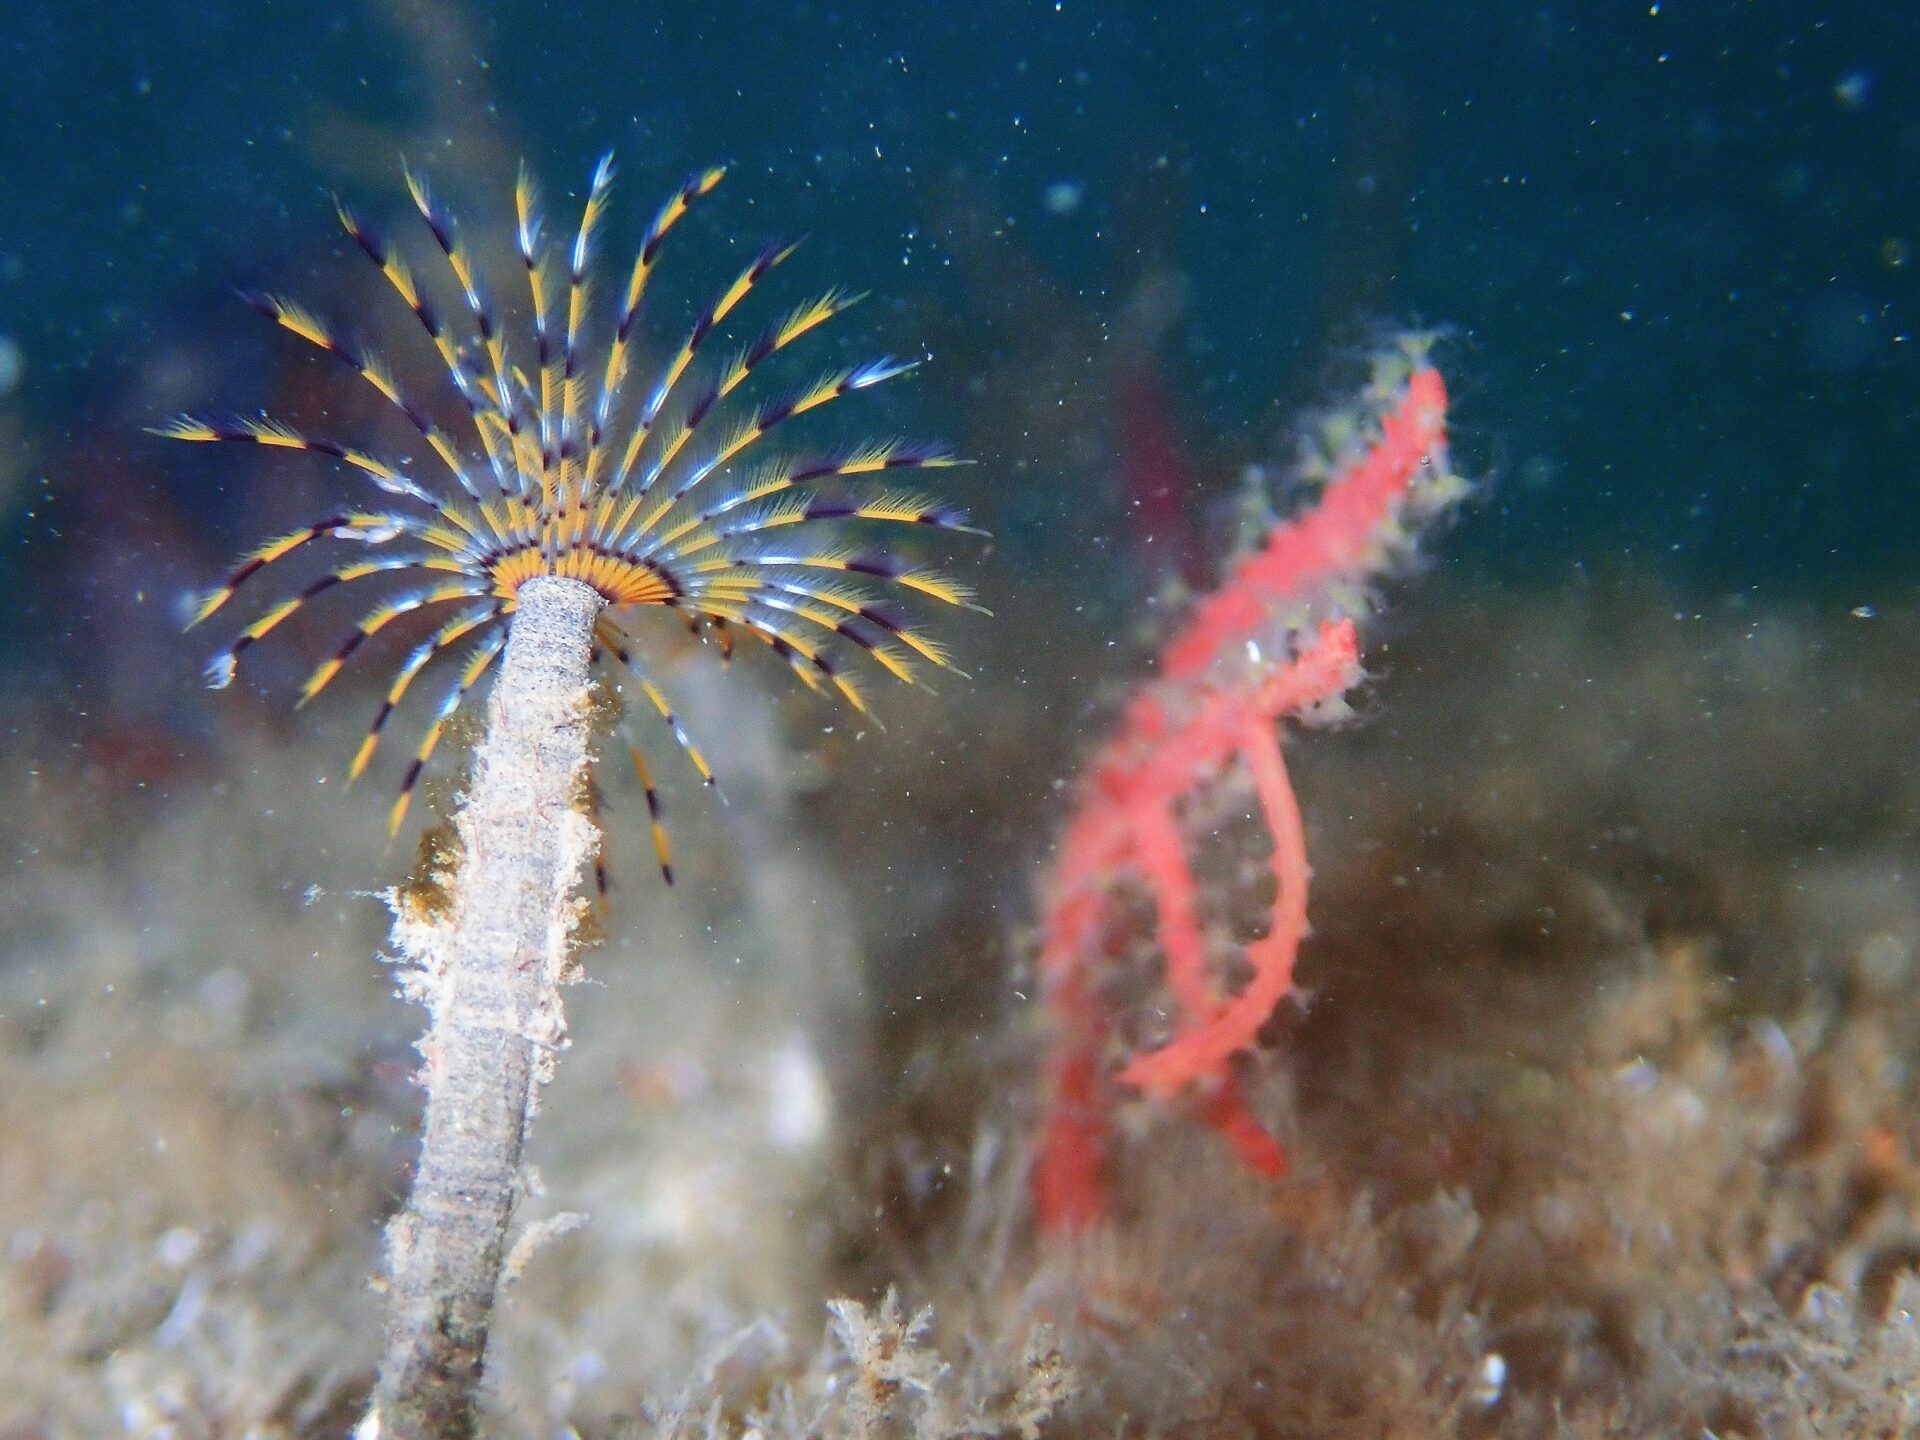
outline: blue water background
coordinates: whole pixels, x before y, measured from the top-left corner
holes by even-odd
[[[162,3],[14,0],[0,42],[0,329],[18,345],[31,446],[5,531],[30,572],[96,589],[64,559],[75,526],[113,523],[72,503],[106,465],[125,465],[228,548],[255,533],[245,511],[259,468],[164,458],[139,430],[154,368],[183,345],[215,348],[241,378],[212,400],[245,406],[248,369],[276,343],[230,297],[231,283],[299,282],[340,253],[330,193],[394,214],[399,161],[467,157],[454,200],[470,208],[474,153],[500,156],[490,203],[505,202],[513,158],[526,156],[564,202],[609,146],[624,166],[612,242],[623,249],[666,188],[695,166],[722,159],[737,167],[706,235],[811,233],[803,286],[843,280],[886,297],[856,323],[878,348],[933,350],[927,373],[884,419],[966,439],[988,464],[964,480],[964,497],[1055,582],[1105,593],[1152,581],[1109,565],[1125,515],[1101,466],[1063,460],[1058,437],[982,411],[978,377],[1063,336],[1036,384],[1072,390],[1076,354],[1092,368],[1143,272],[1175,275],[1184,298],[1154,357],[1181,442],[1221,473],[1275,450],[1294,406],[1318,398],[1328,359],[1381,321],[1448,325],[1462,458],[1494,481],[1484,508],[1448,542],[1449,564],[1499,580],[1549,586],[1647,572],[1704,594],[1883,606],[1912,598],[1920,521],[1920,8],[1895,4],[1299,5],[988,3],[937,6]],[[26,586],[29,617],[63,591]]]

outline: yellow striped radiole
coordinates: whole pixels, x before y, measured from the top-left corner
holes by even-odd
[[[706,353],[795,245],[769,245],[703,310],[643,385],[634,382],[641,310],[669,231],[723,179],[719,167],[696,173],[674,192],[648,226],[624,287],[602,322],[593,315],[592,251],[614,184],[610,155],[595,168],[578,226],[557,257],[548,244],[537,191],[523,167],[515,191],[515,238],[526,294],[518,315],[493,305],[457,226],[416,171],[404,171],[405,186],[457,302],[445,319],[405,254],[344,205],[339,220],[422,331],[464,412],[463,433],[450,433],[404,389],[393,366],[301,302],[268,293],[246,297],[265,316],[362,379],[432,455],[426,474],[372,447],[308,433],[271,418],[177,417],[155,433],[191,442],[233,442],[331,457],[384,495],[380,508],[343,508],[255,547],[195,605],[190,626],[217,614],[254,575],[318,544],[349,555],[256,615],[206,667],[211,685],[228,685],[244,652],[326,591],[371,581],[388,587],[302,685],[299,704],[317,697],[375,635],[419,611],[438,618],[396,669],[348,771],[352,780],[368,769],[390,720],[421,673],[460,650],[403,777],[389,820],[396,831],[441,734],[507,644],[520,585],[539,575],[570,577],[595,588],[608,603],[595,627],[596,658],[629,673],[706,784],[714,774],[657,683],[640,669],[629,628],[647,607],[672,610],[730,655],[735,630],[764,641],[811,687],[868,710],[858,678],[841,656],[840,641],[908,684],[924,665],[954,669],[950,655],[888,591],[978,610],[967,585],[874,544],[849,543],[850,526],[974,529],[956,506],[873,479],[960,464],[943,448],[891,440],[818,453],[770,453],[768,439],[793,419],[909,371],[911,364],[884,358],[832,370],[788,393],[749,404],[739,396],[762,366],[856,303],[859,296],[834,288],[785,312],[714,365]],[[664,872],[672,879],[659,799],[651,772],[633,747]]]

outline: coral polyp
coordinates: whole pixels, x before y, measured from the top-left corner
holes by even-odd
[[[211,686],[230,684],[243,653],[307,604],[335,588],[386,578],[390,587],[304,682],[299,702],[315,698],[369,640],[406,615],[428,609],[440,620],[399,664],[348,772],[357,779],[419,675],[445,653],[466,647],[406,770],[389,822],[395,831],[445,727],[504,649],[523,585],[537,576],[578,580],[605,602],[594,624],[594,660],[627,670],[707,783],[713,774],[656,682],[641,671],[629,625],[643,608],[673,610],[730,654],[736,629],[772,647],[806,683],[867,712],[865,692],[835,642],[843,639],[893,677],[912,684],[923,665],[953,668],[946,649],[896,602],[898,592],[972,608],[963,583],[849,535],[854,523],[972,530],[959,508],[899,484],[900,474],[960,463],[941,447],[886,439],[815,453],[770,453],[769,437],[790,420],[908,372],[913,363],[884,357],[841,368],[749,406],[738,397],[764,364],[844,311],[860,297],[835,288],[783,313],[700,378],[701,361],[736,309],[796,247],[781,243],[764,248],[699,315],[645,385],[634,384],[641,306],[669,230],[723,178],[718,167],[692,176],[656,213],[601,338],[589,335],[591,256],[615,175],[610,155],[595,170],[577,231],[559,259],[545,240],[536,189],[523,168],[516,190],[517,247],[526,278],[525,311],[516,317],[490,301],[453,219],[411,171],[406,186],[458,297],[459,319],[445,319],[402,251],[343,205],[341,223],[417,321],[467,414],[457,437],[403,389],[395,367],[305,306],[273,293],[246,297],[270,320],[337,359],[375,391],[433,457],[425,464],[295,428],[272,418],[179,417],[156,432],[184,441],[244,443],[332,457],[384,496],[375,506],[342,507],[256,547],[197,606],[192,625],[219,613],[256,573],[323,541],[357,551],[254,617],[207,667]]]

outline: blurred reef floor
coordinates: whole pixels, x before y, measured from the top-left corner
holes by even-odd
[[[577,1041],[542,1109],[533,1218],[583,1210],[591,1222],[535,1250],[507,1300],[499,1346],[501,1433],[1336,1436],[1905,1434],[1920,1379],[1920,1175],[1913,1068],[1920,1051],[1920,889],[1914,869],[1920,715],[1910,688],[1920,617],[1688,611],[1632,585],[1545,600],[1430,582],[1391,615],[1356,727],[1289,740],[1316,870],[1303,972],[1310,1003],[1283,1009],[1247,1078],[1252,1101],[1292,1152],[1288,1178],[1259,1182],[1178,1113],[1124,1116],[1113,1228],[1075,1242],[1033,1239],[1023,1185],[1044,1027],[1027,967],[1031,884],[1070,739],[1045,733],[1068,680],[1113,662],[1094,652],[1032,684],[981,677],[859,739],[763,697],[756,673],[685,681],[689,716],[728,714],[715,762],[739,782],[724,814],[677,786],[682,883],[654,884],[638,795],[609,783],[617,891],[572,1009]],[[379,807],[325,779],[354,740],[351,704],[266,728],[250,719],[152,774],[135,748],[74,747],[54,715],[18,732],[4,772],[13,869],[0,940],[0,1435],[343,1435],[369,1383],[379,1309],[366,1281],[412,1145],[412,1016],[373,959],[384,927]],[[997,733],[959,764],[950,737]]]

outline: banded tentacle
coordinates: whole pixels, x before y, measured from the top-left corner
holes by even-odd
[[[358,779],[368,767],[387,723],[417,676],[437,656],[483,625],[500,617],[505,611],[495,604],[461,612],[446,622],[430,637],[413,650],[395,675],[349,767],[349,783]]]
[[[557,442],[553,429],[555,411],[554,394],[558,382],[557,353],[553,338],[550,305],[551,291],[537,190],[524,164],[520,171],[515,194],[517,243],[531,297],[537,381],[535,391],[539,444],[538,478],[542,504],[549,507],[554,503],[551,487]]]
[[[585,501],[584,485],[579,481],[586,449],[581,442],[585,362],[582,339],[588,300],[588,268],[592,239],[604,214],[614,175],[613,158],[610,152],[598,162],[569,259],[568,280],[568,315],[562,354],[562,391],[560,424],[561,486],[568,496],[571,510],[578,511]]]
[[[762,332],[755,341],[735,353],[726,364],[690,402],[669,430],[661,432],[659,451],[649,463],[638,489],[644,497],[699,433],[703,425],[760,365],[830,318],[850,307],[859,297],[832,290],[815,301],[794,310]],[[786,417],[818,406],[820,399],[802,407],[797,400],[776,416],[770,406],[749,431],[720,446],[715,460],[694,470],[690,479],[673,487],[676,499],[720,465],[724,464]],[[868,385],[888,376],[876,376]],[[903,373],[907,365],[891,373]]]
[[[637,463],[665,405],[705,343],[760,280],[795,252],[798,243],[775,244],[767,246],[735,279],[727,289],[703,310],[668,363],[661,371],[639,414],[621,461],[609,483],[609,493],[620,492]]]
[[[845,617],[839,620],[826,613],[835,630],[856,621],[873,631],[891,637],[933,665],[967,678],[966,673],[958,668],[946,646],[930,635],[924,634],[901,611],[887,603],[868,587],[820,580],[793,579],[782,581],[755,575],[753,584],[765,595],[777,595],[787,602],[813,602]]]
[[[252,576],[310,543],[325,538],[353,537],[368,543],[378,543],[408,532],[406,518],[374,512],[350,512],[329,517],[271,539],[244,555],[222,582],[206,591],[196,605],[186,628],[192,629],[223,607]],[[173,430],[164,427],[156,432],[164,436],[172,436]]]
[[[422,178],[408,166],[402,169],[414,205],[456,281],[488,363],[491,392],[455,358],[448,358],[455,384],[466,401],[501,496],[520,492],[524,487],[517,452],[509,444],[516,397],[510,378],[510,360],[506,338],[494,313],[480,291],[472,260],[459,242],[452,217],[437,204]],[[476,501],[481,498],[479,488],[462,472],[461,482]],[[512,481],[507,477],[509,462],[515,471]],[[504,423],[497,427],[491,422],[497,419]]]
[[[405,772],[399,792],[389,812],[388,834],[396,834],[403,822],[421,775],[448,723],[504,648],[509,634],[509,623],[504,621],[475,646],[455,683],[448,691],[433,716]]]
[[[631,674],[652,706],[706,786],[717,787],[716,777],[702,750],[693,740],[665,695],[635,659],[632,637],[617,623],[603,616],[599,624],[599,632],[608,650]]]
[[[317,666],[303,685],[297,704],[303,707],[317,696],[335,677],[362,645],[399,618],[418,610],[458,600],[478,598],[486,593],[485,581],[467,576],[430,587],[388,598],[367,611],[334,652]]]
[[[617,316],[603,371],[589,439],[588,484],[597,481],[597,463],[605,457],[604,446],[612,407],[627,372],[633,335],[639,315],[641,302],[667,234],[690,209],[693,202],[709,193],[725,175],[724,167],[713,167],[692,177],[661,207],[648,229],[631,268],[629,279]]]
[[[704,562],[697,569],[743,563],[776,570],[783,568],[817,569],[879,578],[953,606],[989,615],[993,613],[975,602],[973,588],[943,572],[904,560],[883,550],[842,547],[815,549],[768,547],[743,550],[738,557]]]
[[[496,442],[490,435],[489,424],[500,417],[502,407],[470,376],[435,307],[419,285],[404,256],[359,215],[344,204],[336,204],[336,213],[344,230],[382,274],[424,331],[467,409],[473,427],[501,484],[506,483],[494,453]],[[478,495],[469,478],[462,486],[477,499]]]
[[[680,544],[686,538],[726,533],[712,525],[738,510],[789,492],[826,500],[834,498],[812,488],[828,480],[853,479],[904,470],[947,468],[961,463],[942,448],[896,440],[866,443],[836,455],[819,458],[782,456],[752,469],[731,487],[708,496],[676,516],[673,506],[681,497],[673,497],[640,522],[633,539],[647,538],[641,555],[690,553],[694,546]]]
[[[471,497],[478,498],[480,493],[452,439],[403,393],[390,366],[382,357],[349,341],[313,311],[297,302],[268,292],[243,292],[242,299],[280,326],[340,360],[377,391],[427,443],[441,463]]]

